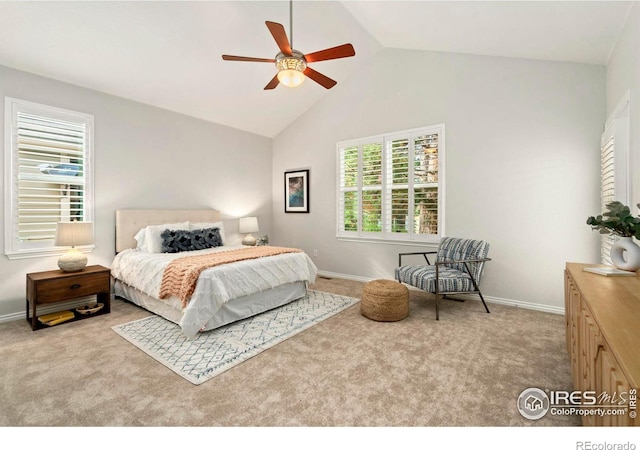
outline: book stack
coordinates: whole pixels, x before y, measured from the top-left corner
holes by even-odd
[[[636,276],[637,272],[621,270],[611,266],[606,266],[602,267],[587,267],[583,268],[583,271],[589,272],[604,276]]]
[[[38,320],[45,325],[50,326],[56,325],[63,322],[73,319],[75,316],[72,311],[62,311],[40,316],[38,316]]]

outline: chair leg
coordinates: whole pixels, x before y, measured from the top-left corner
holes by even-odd
[[[466,262],[465,261],[465,266],[475,289],[479,295],[481,299],[487,313],[490,313],[485,301],[479,288],[478,284],[473,277]]]
[[[481,299],[487,313],[491,313],[490,312],[484,299],[481,292],[478,289],[478,293]]]

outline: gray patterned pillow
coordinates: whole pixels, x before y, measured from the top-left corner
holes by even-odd
[[[162,253],[174,253],[188,251],[198,250],[222,246],[223,244],[220,234],[220,230],[217,228],[211,228],[191,230],[173,230],[169,229],[165,230],[161,233],[162,241]]]

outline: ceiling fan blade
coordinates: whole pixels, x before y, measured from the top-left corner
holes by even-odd
[[[350,57],[355,55],[355,51],[352,44],[345,44],[331,48],[304,55],[307,62],[309,63],[328,60]]]
[[[303,73],[310,78],[327,89],[331,88],[337,84],[337,82],[307,66]]]
[[[264,87],[264,90],[270,90],[275,88],[278,86],[279,82],[277,75],[277,73],[272,80]]]
[[[268,62],[275,63],[275,59],[262,58],[246,57],[240,56],[226,55],[222,55],[222,59],[228,61],[236,61],[257,62]]]
[[[266,24],[273,37],[282,53],[286,56],[292,56],[292,49],[288,39],[284,28],[281,24],[273,22],[267,21],[266,20]]]

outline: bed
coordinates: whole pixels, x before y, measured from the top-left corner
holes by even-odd
[[[129,210],[116,210],[116,254],[111,269],[116,296],[133,303],[179,325],[187,338],[194,338],[198,332],[210,330],[263,312],[291,302],[306,295],[308,284],[313,283],[317,274],[317,269],[310,257],[300,250],[266,246],[249,248],[240,244],[231,243],[224,231],[224,224],[217,210]],[[168,236],[191,236],[207,230],[214,241],[219,237],[222,245],[196,249],[167,249]],[[168,290],[166,284],[168,277],[164,272],[176,265],[189,268],[190,274],[198,277],[190,294]],[[198,276],[193,274],[191,260],[217,261],[215,266],[202,269]],[[234,255],[262,251],[265,256],[230,257]]]

